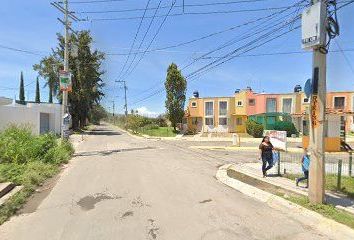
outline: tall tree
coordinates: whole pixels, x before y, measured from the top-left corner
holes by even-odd
[[[21,104],[25,104],[25,97],[24,84],[23,73],[21,70],[20,81],[19,97],[19,99]]]
[[[68,94],[70,107],[69,111],[72,116],[73,124],[73,128],[76,128],[85,126],[90,113],[93,109],[94,105],[99,104],[100,99],[104,96],[102,89],[104,85],[101,77],[105,72],[101,70],[101,66],[104,59],[104,55],[101,51],[91,49],[92,43],[92,38],[89,31],[80,31],[77,36],[72,34],[69,39],[69,46],[77,46],[78,50],[78,54],[69,54],[69,68],[72,75],[72,91]],[[34,69],[47,81],[47,85],[53,90],[52,93],[57,96],[60,103],[62,100],[62,95],[59,89],[59,70],[63,69],[64,47],[64,37],[58,33],[58,46],[53,50],[51,55],[42,59],[39,64],[34,65]]]
[[[167,111],[167,116],[176,132],[177,123],[181,123],[184,115],[184,108],[186,97],[186,91],[187,83],[186,79],[182,76],[181,72],[175,63],[171,63],[167,70],[167,75],[165,83],[166,95],[166,99],[165,104]]]
[[[49,103],[53,103],[53,95],[55,96],[58,94],[59,90],[59,69],[62,68],[62,64],[61,60],[56,58],[53,53],[49,56],[42,59],[39,64],[35,64],[33,67],[34,70],[38,72],[41,77],[46,80],[44,87],[48,87],[49,91],[49,100],[48,98]]]
[[[39,83],[39,79],[37,76],[36,83],[36,88],[35,97],[35,101],[36,103],[40,103],[40,94]]]

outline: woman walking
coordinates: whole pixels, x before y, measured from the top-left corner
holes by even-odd
[[[273,152],[274,148],[270,141],[269,137],[267,136],[265,136],[262,141],[259,147],[260,151],[260,154],[259,159],[263,160],[262,161],[262,167],[263,177],[266,177],[267,175],[267,170],[271,169],[273,166]],[[268,162],[268,167],[267,165]]]

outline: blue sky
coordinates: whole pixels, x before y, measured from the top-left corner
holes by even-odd
[[[34,52],[39,55],[23,53],[0,48],[0,96],[13,97],[18,94],[19,72],[24,71],[26,94],[30,101],[34,99],[36,74],[31,67],[40,60],[42,55],[48,54],[51,48],[56,46],[56,33],[64,31],[62,25],[55,19],[62,15],[50,5],[50,1],[44,0],[2,0],[0,28],[0,45]],[[250,86],[257,91],[274,92],[290,92],[297,83],[303,85],[307,78],[311,77],[311,53],[300,54],[247,57],[238,57],[208,72],[197,79],[188,83],[188,97],[195,90],[199,91],[201,96],[225,96],[232,95],[235,89]],[[173,61],[182,68],[194,59],[232,39],[248,32],[255,25],[248,25],[185,46],[147,53],[132,73],[126,78],[128,89],[128,108],[139,109],[143,112],[160,113],[164,112],[164,93],[155,95],[141,102],[135,103],[161,89],[168,65]],[[128,53],[139,23],[139,19],[131,20],[100,21],[91,19],[132,17],[141,16],[143,11],[112,13],[80,13],[92,11],[105,11],[144,8],[148,0],[130,0],[79,4],[75,2],[84,0],[72,0],[71,8],[80,17],[88,17],[93,21],[74,23],[73,27],[78,30],[83,29],[90,29],[94,38],[94,47],[107,53]],[[168,18],[149,49],[154,49],[172,45],[191,40],[275,13],[281,10],[274,10],[217,14],[172,16]],[[328,66],[327,85],[329,90],[354,90],[354,73],[349,66],[348,60],[354,68],[354,51],[345,51],[346,60],[341,52],[328,53]],[[112,104],[113,99],[116,103],[116,111],[123,112],[123,89],[114,83],[122,69],[127,56],[115,55],[108,55],[103,67],[106,72],[103,78],[106,83],[105,91],[106,95],[102,102],[108,109]],[[298,0],[265,0],[234,4],[184,8],[186,13],[195,12],[228,11],[282,7],[294,4]],[[298,29],[246,54],[253,54],[300,51],[301,30]],[[341,34],[336,40],[343,50],[354,49],[354,15],[354,3],[338,11]],[[154,21],[142,46],[145,49],[155,33],[163,18],[159,18]],[[184,76],[207,64],[214,59],[203,59],[183,70]],[[242,41],[209,56],[219,57],[247,43]],[[185,4],[236,2],[231,0],[185,0]],[[138,36],[134,49],[136,50],[151,19],[145,19]],[[48,92],[46,88],[41,90],[42,100],[47,100]],[[149,7],[158,6],[159,0],[151,0]],[[159,16],[167,13],[168,7],[158,11]],[[181,13],[182,8],[173,8],[172,14]],[[331,50],[339,50],[334,40],[331,44]],[[168,6],[172,0],[162,0],[161,5]],[[146,16],[152,16],[155,10],[149,10]],[[176,5],[180,5],[183,0],[177,0]],[[40,81],[42,87],[45,81]],[[287,13],[297,10],[291,9]]]

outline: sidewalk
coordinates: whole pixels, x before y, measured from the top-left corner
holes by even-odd
[[[248,163],[243,164],[233,165],[229,168],[231,169],[254,178],[261,181],[271,184],[303,196],[308,196],[308,189],[300,186],[298,187],[296,186],[294,181],[283,177],[276,176],[276,171],[277,171],[276,167],[275,167],[267,172],[271,175],[271,177],[263,178],[260,164]],[[334,205],[338,208],[354,214],[354,200],[349,198],[344,195],[326,191],[326,199],[327,203]]]
[[[259,147],[258,145],[256,146],[244,146],[239,147],[235,146],[190,146],[190,148],[198,149],[213,150],[219,150],[238,151],[250,151],[254,152],[255,151],[259,151]],[[302,153],[303,151],[303,149],[302,148],[294,147],[288,147],[287,150],[287,152],[296,153]]]

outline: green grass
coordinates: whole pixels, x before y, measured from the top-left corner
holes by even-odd
[[[354,229],[354,215],[353,215],[342,210],[336,208],[332,205],[326,204],[311,204],[308,199],[309,198],[302,196],[298,196],[290,195],[286,197],[282,196],[286,199],[294,203],[316,212],[326,217],[348,226]]]
[[[345,194],[349,197],[354,198],[354,177],[344,176],[342,176],[341,181],[341,189],[337,189],[337,175],[332,174],[328,174],[327,176],[326,174],[326,184],[325,186],[326,190],[337,191]],[[302,175],[296,174],[285,174],[283,176],[292,180],[301,176]]]
[[[139,133],[151,136],[162,137],[175,137],[177,133],[175,132],[174,131],[172,127],[159,127],[156,129],[147,129],[141,128],[139,131]]]
[[[18,185],[25,187],[19,192],[13,196],[4,204],[0,208],[0,225],[19,210],[36,188],[44,183],[44,181],[58,173],[62,163],[67,163],[74,151],[72,145],[68,142],[58,140],[55,135],[49,134],[38,136],[33,136],[28,128],[24,127],[12,126],[0,134],[0,182],[12,182]]]

